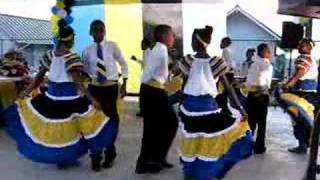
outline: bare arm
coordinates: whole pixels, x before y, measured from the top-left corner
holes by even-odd
[[[69,72],[71,75],[73,80],[77,86],[77,87],[81,92],[82,93],[88,98],[97,109],[101,109],[100,105],[97,101],[91,94],[85,86],[83,82],[82,81],[81,76],[82,78],[81,71],[79,70],[73,70]]]
[[[239,108],[240,112],[243,116],[247,116],[247,113],[241,104],[238,98],[234,89],[230,84],[230,83],[227,78],[226,75],[222,75],[222,79],[223,83],[227,90],[230,98],[234,101],[237,107]]]
[[[305,75],[305,71],[304,70],[300,68],[301,69],[299,69],[295,72],[294,76],[289,79],[285,86],[285,88],[289,88],[295,85],[300,78],[303,77],[304,73]]]

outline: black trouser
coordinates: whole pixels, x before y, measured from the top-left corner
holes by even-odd
[[[255,150],[260,151],[265,149],[265,142],[266,126],[266,122],[268,110],[269,100],[269,96],[264,94],[260,94],[250,93],[248,95],[247,105],[248,115],[248,121],[253,134],[255,133],[256,127],[258,127],[257,134],[257,138],[255,144]]]
[[[142,115],[144,111],[142,106],[142,102],[141,97],[142,99],[141,94],[141,90],[142,86],[140,86],[139,100],[139,106],[140,112],[138,112]]]
[[[119,88],[118,84],[114,84],[116,85],[109,86],[103,87],[105,86],[99,86],[89,85],[89,91],[92,95],[99,103],[102,109],[102,110],[106,116],[110,117],[110,119],[116,122],[117,133],[119,129],[119,116],[117,106],[117,102],[118,98]],[[106,147],[107,151],[109,151],[112,153],[116,151],[115,144],[116,138],[117,140],[117,135],[116,135],[112,145],[110,147]]]
[[[166,160],[166,157],[170,147],[175,137],[178,126],[178,121],[173,109],[169,104],[168,100],[168,96],[164,90],[146,85],[142,84],[140,93],[141,97],[140,99],[143,110],[143,133],[141,150],[140,155],[138,161],[138,165],[150,162],[156,163],[160,163]]]

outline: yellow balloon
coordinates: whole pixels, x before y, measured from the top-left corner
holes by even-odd
[[[60,22],[60,17],[56,15],[53,15],[51,18],[51,23],[54,24],[58,24],[59,20]]]
[[[52,25],[52,29],[51,27],[53,33],[55,34],[53,35],[57,35],[59,32],[59,26],[57,25]]]
[[[61,9],[64,9],[66,7],[64,3],[62,1],[58,1],[56,4],[56,8],[57,7]]]

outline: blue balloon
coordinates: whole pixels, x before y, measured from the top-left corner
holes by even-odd
[[[70,25],[71,24],[72,24],[74,20],[73,17],[69,16],[66,16],[65,21],[68,22],[66,23]]]
[[[59,8],[55,6],[51,9],[51,10],[53,14],[57,14],[59,12]]]

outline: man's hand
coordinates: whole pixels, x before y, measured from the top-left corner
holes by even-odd
[[[124,79],[124,81],[120,89],[120,97],[123,98],[125,97],[127,93],[126,89],[127,85],[127,79]]]

